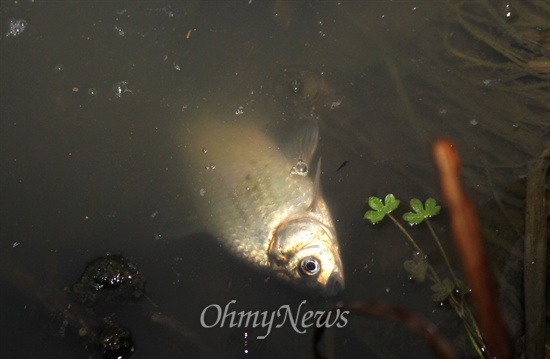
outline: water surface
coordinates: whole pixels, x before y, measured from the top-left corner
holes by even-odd
[[[430,141],[441,135],[456,140],[465,166],[465,184],[487,219],[485,229],[493,239],[488,244],[497,268],[501,268],[518,236],[513,227],[521,228],[524,215],[513,206],[502,213],[494,196],[516,196],[521,203],[521,178],[527,161],[548,146],[548,122],[541,107],[525,107],[522,98],[482,84],[498,75],[486,69],[469,67],[450,54],[443,41],[456,25],[451,12],[443,2],[232,2],[77,2],[3,1],[0,10],[0,190],[2,340],[0,351],[2,357],[88,357],[74,327],[61,335],[64,308],[50,304],[41,290],[61,291],[77,279],[87,262],[106,253],[122,253],[137,265],[147,279],[148,297],[137,304],[112,306],[116,321],[131,329],[136,342],[135,358],[230,357],[311,357],[312,330],[299,335],[288,325],[273,330],[266,340],[254,339],[265,332],[263,328],[202,328],[199,319],[203,309],[214,302],[222,306],[235,298],[235,310],[276,310],[285,304],[296,310],[304,299],[308,308],[327,309],[340,300],[367,299],[402,304],[429,317],[463,349],[466,341],[461,325],[448,306],[431,301],[430,283],[417,284],[409,280],[402,264],[414,251],[390,221],[373,227],[362,218],[368,196],[394,193],[406,203],[411,198],[440,197],[429,148]],[[346,289],[336,300],[310,297],[252,270],[230,256],[200,227],[183,191],[186,176],[180,158],[178,132],[187,121],[210,116],[238,117],[240,112],[258,119],[259,125],[274,128],[274,137],[283,135],[289,123],[305,114],[320,118],[321,140],[317,155],[323,157],[322,189],[337,225],[346,277]],[[347,327],[329,333],[326,352],[333,357],[407,357],[413,350],[423,357],[431,355],[423,340],[388,320],[353,318]],[[299,97],[276,88],[282,71],[290,68],[298,79],[314,78],[312,97]],[[436,248],[424,227],[410,229],[438,269],[444,268]],[[433,223],[457,268],[444,209]],[[186,336],[165,323],[153,323],[147,315],[154,310],[182,323],[194,336]]]

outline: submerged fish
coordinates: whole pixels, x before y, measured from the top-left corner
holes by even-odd
[[[187,127],[184,136],[184,150],[187,167],[186,180],[205,228],[236,256],[256,267],[302,289],[309,290],[325,295],[334,295],[344,287],[343,271],[335,229],[326,204],[320,193],[320,160],[314,177],[307,175],[309,165],[318,142],[318,126],[310,123],[297,133],[284,151],[256,125],[240,121],[210,121],[198,122],[195,126]]]

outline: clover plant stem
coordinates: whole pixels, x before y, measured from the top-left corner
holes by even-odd
[[[388,212],[388,216],[401,231],[407,238],[414,247],[419,253],[424,254],[424,253],[414,240],[409,234],[403,226],[398,222],[394,216],[389,213]]]
[[[473,335],[471,331],[466,327],[466,331],[472,345],[474,349],[480,358],[484,358],[482,347],[481,349],[478,343],[476,339]]]
[[[418,245],[415,240],[411,237],[407,230],[400,224],[394,216],[389,213],[387,215],[407,238],[418,252],[425,256],[424,252],[422,250]],[[428,268],[435,282],[440,283],[441,281],[439,277],[433,268],[430,264],[428,264]]]
[[[458,280],[450,264],[449,260],[443,247],[440,240],[439,239],[432,226],[431,223],[427,217],[425,221],[432,235],[436,242],[443,257],[456,285],[458,284]]]
[[[456,276],[451,266],[445,251],[435,231],[428,218],[424,218],[432,236],[436,242],[448,268],[460,296],[458,298],[451,292],[447,298],[459,317],[462,321],[468,337],[474,350],[480,358],[484,358],[486,353],[484,349],[484,341],[474,316],[469,306],[465,305],[465,297],[459,280]],[[390,209],[386,214],[406,237],[418,253],[424,256],[426,255],[408,232],[397,220],[393,215],[389,213]],[[428,269],[433,281],[440,284],[443,283],[434,269],[428,262]]]
[[[484,343],[483,337],[478,326],[476,319],[473,314],[470,308],[471,307],[466,307],[465,312],[467,317],[467,321],[472,324],[470,325],[472,326],[476,336],[479,340],[481,344],[485,344]]]
[[[433,268],[430,264],[428,264],[428,268],[433,277],[434,282],[439,283],[443,282],[441,280]]]
[[[459,301],[451,295],[452,299],[451,303],[455,305],[456,312],[462,320],[464,326],[472,345],[480,358],[484,358],[486,353],[482,348],[484,347],[484,340],[477,323],[476,319],[473,314],[470,307],[466,304],[464,295],[462,294]]]
[[[451,302],[458,306],[460,302],[460,313],[459,316],[463,317],[463,322],[471,342],[475,350],[480,357],[483,357],[483,352],[479,344],[483,345],[483,340],[475,319],[469,307],[464,308],[464,297],[459,301],[451,295]],[[425,220],[431,233],[436,242],[457,287],[459,282],[450,264],[450,262],[443,247],[428,218]]]
[[[482,349],[484,343],[475,319],[472,314],[469,307],[464,305],[465,304],[463,295],[459,301],[455,296],[451,294],[448,298],[451,304],[454,308],[458,316],[461,320],[468,337],[474,350],[480,358],[484,358],[484,353]]]

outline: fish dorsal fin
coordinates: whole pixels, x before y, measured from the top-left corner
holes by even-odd
[[[318,161],[313,184],[313,190],[312,201],[308,209],[309,211],[316,212],[318,208],[319,201],[321,200],[321,189],[320,185],[321,165],[321,156]]]
[[[287,155],[293,162],[302,161],[309,165],[317,147],[319,136],[319,128],[316,120],[308,120],[293,136],[290,140],[287,147]]]

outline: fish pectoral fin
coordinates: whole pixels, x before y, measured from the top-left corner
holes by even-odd
[[[180,215],[179,217],[171,214],[167,215],[160,215],[154,219],[154,234],[153,236],[155,240],[165,241],[176,240],[185,240],[196,237],[199,235],[207,232],[207,230],[198,216],[194,213],[189,213],[183,217]],[[174,218],[178,218],[175,221]]]
[[[312,212],[316,212],[318,210],[318,206],[321,199],[322,198],[320,182],[321,166],[321,156],[318,161],[314,179],[313,188],[313,192],[312,201],[308,209],[308,210]]]
[[[319,136],[319,127],[316,120],[307,120],[303,126],[296,131],[290,139],[285,151],[290,159],[295,162],[301,160],[305,162],[309,166],[318,144]]]

